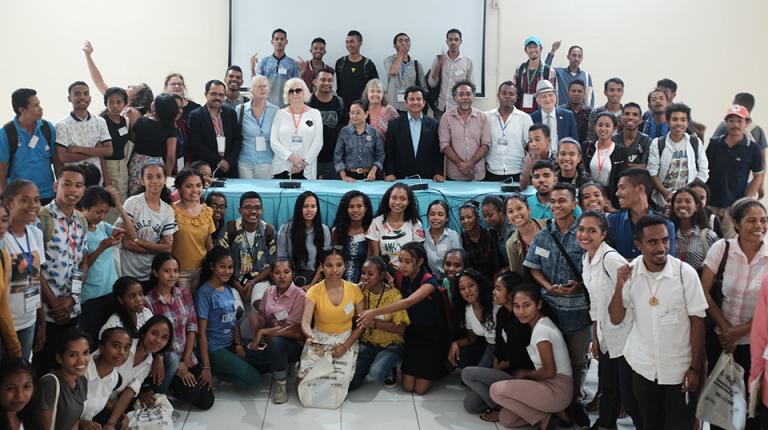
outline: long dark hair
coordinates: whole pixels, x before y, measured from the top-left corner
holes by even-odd
[[[173,341],[174,331],[173,325],[169,318],[162,314],[158,314],[153,316],[140,328],[138,333],[139,343],[143,342],[144,339],[150,328],[156,324],[163,323],[167,325],[169,332],[169,336],[168,341],[165,346],[161,351],[158,351],[158,353],[162,353],[167,352],[171,350]]]
[[[216,245],[207,253],[202,264],[200,278],[200,285],[210,280],[213,276],[213,266],[226,257],[231,257],[229,249]],[[232,281],[232,277],[225,283],[231,285]]]
[[[143,176],[146,169],[153,166],[158,166],[163,172],[164,177],[165,175],[165,168],[164,163],[156,161],[152,161],[146,163],[142,166],[140,172],[141,180],[143,183]],[[167,186],[163,186],[160,193],[160,200],[168,204],[172,204],[172,200],[171,193]],[[146,190],[145,186],[142,184],[139,189],[138,194],[144,193]]]
[[[518,293],[522,293],[528,296],[536,303],[541,303],[541,307],[539,310],[540,314],[549,318],[557,325],[558,321],[554,312],[547,302],[543,300],[540,287],[529,282],[525,282],[515,287],[513,294],[513,298]]]
[[[316,194],[311,191],[305,191],[298,196],[294,206],[293,217],[290,226],[290,236],[292,253],[291,257],[295,268],[303,267],[308,258],[308,251],[306,247],[306,238],[307,234],[304,227],[303,208],[305,202],[307,198],[312,197],[316,200],[317,206],[317,211],[315,217],[312,222],[312,229],[314,233],[314,245],[318,251],[323,249],[324,245],[324,232],[320,207],[320,201]],[[316,252],[315,268],[320,264],[320,252]]]
[[[478,299],[482,308],[480,322],[487,330],[492,331],[495,327],[493,311],[493,301],[491,284],[487,277],[477,270],[472,268],[468,268],[459,275],[458,280],[452,287],[452,316],[455,332],[459,337],[463,337],[468,327],[465,316],[466,314],[466,307],[468,304],[461,295],[459,291],[459,284],[462,277],[469,277],[478,285]]]
[[[405,208],[403,216],[405,221],[411,221],[414,225],[420,220],[418,202],[416,199],[415,194],[410,187],[406,184],[398,182],[393,185],[386,191],[381,200],[379,208],[375,216],[383,215],[385,222],[391,210],[389,201],[393,190],[399,188],[406,191],[408,198],[408,206]]]
[[[35,375],[29,364],[22,359],[18,359],[6,358],[0,367],[0,386],[3,386],[6,380],[13,375],[22,374],[28,374],[35,385]],[[25,429],[41,429],[39,403],[33,395],[21,411],[19,411],[17,415],[22,424]],[[0,404],[0,430],[10,430],[11,428],[7,412]]]
[[[349,205],[352,199],[358,197],[362,198],[365,209],[365,214],[362,220],[362,226],[364,230],[368,230],[373,218],[373,214],[372,205],[369,197],[360,191],[356,190],[352,190],[344,194],[340,200],[334,223],[334,228],[332,240],[334,244],[343,245],[346,241],[348,234],[351,221],[348,212]]]
[[[113,296],[113,313],[119,316],[122,326],[131,333],[131,337],[136,338],[138,334],[136,324],[124,304],[121,304],[118,299],[122,300],[123,296],[131,285],[137,285],[141,286],[141,282],[137,278],[130,276],[122,276],[115,281],[112,292]]]
[[[680,219],[675,212],[675,200],[678,195],[682,193],[688,193],[692,198],[696,208],[695,212],[691,216],[691,226],[697,226],[701,229],[709,228],[709,220],[705,210],[701,203],[701,201],[696,193],[690,187],[686,186],[686,187],[681,188],[674,192],[670,201],[670,211],[669,218],[677,229],[680,224]]]
[[[163,252],[155,255],[152,262],[151,267],[148,283],[150,290],[155,288],[159,285],[159,281],[155,273],[156,271],[160,270],[160,269],[164,263],[170,260],[174,260],[178,263],[178,259],[170,253]]]

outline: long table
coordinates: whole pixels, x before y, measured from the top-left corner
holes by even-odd
[[[223,187],[212,187],[208,191],[218,191],[226,196],[227,202],[226,219],[231,220],[240,216],[238,211],[240,196],[247,191],[255,191],[260,194],[264,208],[263,219],[278,228],[292,217],[295,200],[303,192],[309,190],[317,194],[323,223],[330,226],[333,224],[340,199],[347,191],[358,190],[369,196],[373,206],[374,214],[378,209],[382,196],[393,183],[381,181],[367,182],[361,181],[350,183],[338,180],[300,180],[301,188],[293,189],[286,189],[278,187],[281,180],[259,180],[231,179],[226,181]],[[458,207],[470,199],[481,201],[485,196],[493,194],[501,195],[500,183],[494,182],[482,182],[478,181],[464,182],[452,181],[440,183],[429,180],[410,179],[399,181],[407,184],[426,183],[429,189],[414,191],[419,205],[419,210],[424,226],[428,225],[426,215],[428,205],[435,199],[446,199],[450,208],[450,227],[459,232]],[[524,193],[531,193],[530,189]]]

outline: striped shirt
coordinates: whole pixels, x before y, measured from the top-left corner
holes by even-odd
[[[687,235],[676,227],[675,235],[676,243],[675,256],[698,270],[702,268],[707,252],[710,248],[719,238],[713,230],[708,228],[703,231],[697,225],[689,229]]]
[[[750,263],[740,247],[737,238],[729,239],[729,247],[728,258],[724,272],[722,289],[723,295],[723,301],[721,309],[726,320],[733,325],[739,325],[750,321],[753,317],[760,293],[762,281],[768,270],[768,246],[765,241]],[[704,263],[713,273],[717,272],[725,250],[725,239],[717,242],[712,246],[706,256]],[[738,345],[750,344],[749,334],[739,340]]]

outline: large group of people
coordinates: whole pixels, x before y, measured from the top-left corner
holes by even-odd
[[[768,212],[761,202],[766,136],[750,119],[755,97],[739,92],[706,145],[704,125],[692,121],[691,107],[675,101],[677,83],[662,78],[648,94],[646,111],[636,102],[622,102],[625,82],[615,77],[604,82],[605,105],[596,107],[591,75],[580,68],[584,49],[570,46],[567,67],[552,66],[559,41],[543,60],[541,40],[533,36],[523,42],[527,60],[497,89],[498,107],[485,113],[474,107],[476,75],[472,61],[461,55],[462,32],[453,28],[446,33],[447,50],[436,57],[428,70],[410,55],[410,36],[398,33],[380,78],[374,61],[361,55],[362,35],[353,29],[346,38],[348,54],[329,67],[324,61],[325,39],[312,40],[310,62],[286,56],[287,33],[279,28],[272,33],[273,55],[251,61],[251,92],[242,95],[243,70],[234,65],[204,86],[205,105],[189,100],[183,75],[170,74],[157,98],[145,83],[108,87],[93,58],[93,45],[85,43],[86,65],[106,107],[100,115],[90,114],[91,86],[79,80],[68,88],[72,112],[55,125],[45,120],[36,91],[22,87],[11,95],[14,118],[0,130],[0,257],[1,427],[15,429],[127,429],[127,412],[166,393],[204,410],[214,406],[214,385],[225,382],[253,388],[270,372],[275,381],[272,401],[284,404],[295,390],[286,381],[294,368],[299,383],[329,355],[348,371],[333,385],[345,393],[372,381],[425,396],[436,380],[458,371],[466,387],[465,410],[486,420],[509,426],[590,426],[587,410],[598,412],[595,428],[610,429],[626,414],[638,429],[694,429],[696,398],[721,354],[731,354],[744,371],[745,386],[762,385],[757,417],[747,419],[747,429],[768,428],[768,280]],[[237,219],[225,219],[228,197],[210,188],[214,178],[394,181],[416,175],[436,181],[512,181],[528,192],[484,196],[453,207],[441,198],[422,208],[408,184],[395,181],[374,209],[369,196],[355,189],[342,196],[334,220],[322,219],[324,202],[310,188],[296,198],[291,219],[280,226],[263,217],[265,201],[253,190],[240,195]],[[588,402],[583,387],[591,356],[598,361],[598,393]],[[461,232],[448,227],[451,217],[458,219]]]

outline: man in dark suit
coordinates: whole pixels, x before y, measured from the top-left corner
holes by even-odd
[[[440,182],[444,181],[444,157],[439,147],[438,124],[436,120],[425,116],[422,112],[425,105],[425,95],[423,89],[412,85],[405,90],[405,101],[408,112],[389,121],[385,144],[385,156],[384,169],[387,181],[392,181],[410,176],[417,175],[424,179],[431,178],[435,181]]]
[[[205,161],[215,170],[217,169],[225,175],[214,175],[237,178],[237,168],[236,164],[240,153],[242,140],[236,112],[231,108],[223,105],[226,94],[226,85],[219,80],[210,80],[205,86],[206,104],[194,110],[189,114],[188,121],[189,131],[188,152],[193,160]]]
[[[531,118],[534,124],[539,123],[546,125],[550,128],[551,138],[551,148],[553,152],[557,152],[557,146],[560,139],[567,137],[578,139],[579,136],[574,114],[570,110],[557,107],[557,94],[555,89],[551,82],[547,80],[543,80],[538,82],[537,86],[536,99],[539,109],[531,114]]]

